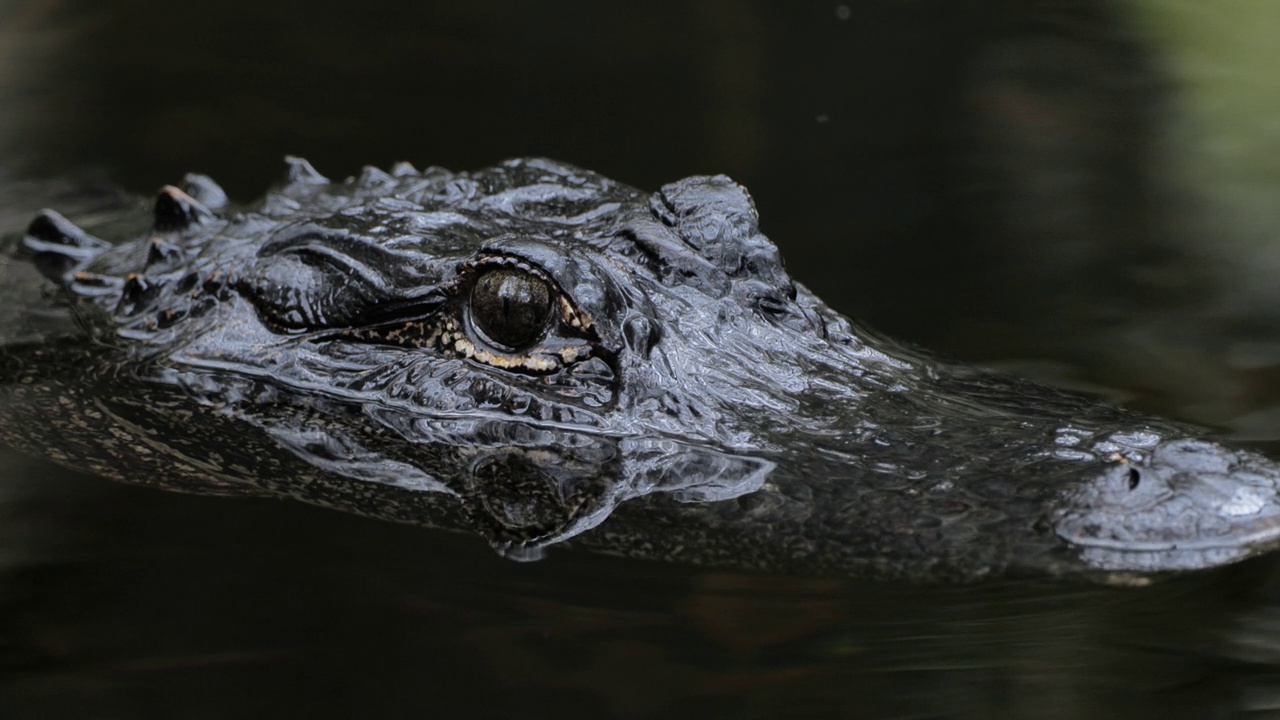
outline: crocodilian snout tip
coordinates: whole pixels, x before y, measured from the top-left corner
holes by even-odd
[[[1194,439],[1165,441],[1144,452],[1113,456],[1106,468],[1064,496],[1054,516],[1057,535],[1079,549],[1081,560],[1091,568],[1108,571],[1155,572],[1201,569],[1235,562],[1280,546],[1280,464],[1254,452],[1230,449],[1212,442]]]

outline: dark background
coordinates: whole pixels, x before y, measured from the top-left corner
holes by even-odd
[[[1275,439],[1271,311],[1236,286],[1258,257],[1233,257],[1235,225],[1218,224],[1209,177],[1188,166],[1188,143],[1232,139],[1229,126],[1184,131],[1195,102],[1179,77],[1176,50],[1161,45],[1136,5],[1096,1],[861,0],[844,4],[726,0],[629,5],[595,2],[227,2],[185,5],[147,0],[12,0],[0,6],[0,170],[8,231],[53,194],[118,187],[143,196],[193,170],[213,175],[238,199],[249,202],[280,176],[284,154],[302,154],[333,178],[401,160],[471,170],[511,156],[546,154],[648,189],[689,174],[725,172],[750,188],[792,274],[838,308],[899,337],[1153,408],[1230,427],[1241,437]],[[1139,589],[1016,583],[923,589],[855,581],[734,575],[565,553],[529,566],[499,560],[479,541],[280,503],[186,497],[109,484],[15,456],[0,457],[0,715],[16,717],[496,717],[571,713],[626,717],[1261,717],[1280,708],[1280,632],[1275,563],[1269,559]],[[1256,348],[1244,367],[1230,350]]]

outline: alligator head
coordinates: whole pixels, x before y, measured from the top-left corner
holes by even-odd
[[[58,309],[77,324],[34,340],[14,331],[0,350],[0,439],[67,464],[122,480],[188,491],[289,497],[385,519],[477,532],[509,557],[534,558],[559,541],[618,554],[779,571],[963,578],[1015,573],[1140,573],[1214,566],[1258,553],[1280,543],[1280,466],[1258,455],[1194,438],[1196,431],[1034,384],[944,361],[859,329],[788,277],[746,191],[725,177],[689,177],[650,195],[565,164],[531,158],[468,174],[400,165],[333,184],[302,160],[291,159],[287,183],[256,205],[234,209],[215,183],[199,175],[160,191],[152,225],[136,239],[104,241],[48,210],[36,217],[21,251],[57,290],[21,300],[24,327]]]

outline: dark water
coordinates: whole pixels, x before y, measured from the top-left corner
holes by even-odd
[[[215,176],[238,198],[251,199],[279,174],[284,153],[303,154],[332,177],[403,159],[467,170],[515,155],[551,155],[647,188],[693,173],[726,172],[749,187],[793,274],[836,306],[902,338],[1227,428],[1248,440],[1276,440],[1275,316],[1255,282],[1272,264],[1274,226],[1246,200],[1280,180],[1260,161],[1223,211],[1223,178],[1199,150],[1237,142],[1266,116],[1202,114],[1171,27],[1187,17],[1100,2],[868,1],[839,4],[720,0],[627,7],[588,1],[439,3],[231,2],[192,8],[149,0],[10,0],[0,5],[0,176],[8,180],[0,220],[9,231],[57,178],[94,191],[116,185],[143,195],[193,169]],[[735,575],[562,552],[533,565],[501,561],[477,539],[398,527],[286,503],[184,497],[111,484],[8,455],[0,463],[0,716],[45,718],[546,716],[1024,718],[1280,716],[1280,561],[1269,559],[1135,589],[1025,582],[924,588],[851,580]],[[1213,31],[1228,34],[1261,21],[1243,13]]]

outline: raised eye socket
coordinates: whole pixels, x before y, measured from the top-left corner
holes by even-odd
[[[505,267],[487,270],[477,278],[472,289],[470,301],[470,316],[475,327],[490,341],[508,350],[519,350],[536,343],[541,337],[548,324],[552,302],[552,290],[546,280],[526,270]]]

